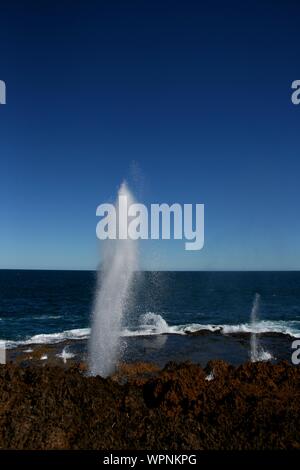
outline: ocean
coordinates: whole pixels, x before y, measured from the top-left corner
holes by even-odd
[[[225,359],[235,364],[249,359],[249,334],[254,331],[261,337],[261,347],[270,353],[273,360],[290,359],[292,339],[300,338],[300,272],[141,272],[136,273],[123,320],[121,351],[125,360],[149,360],[163,364],[171,360],[189,360],[204,363],[211,359]],[[67,340],[74,350],[78,350],[77,341],[84,350],[88,338],[98,273],[85,271],[0,270],[0,339],[10,349],[33,344],[59,344]],[[253,325],[250,318],[254,297],[258,293],[260,297],[257,322]]]

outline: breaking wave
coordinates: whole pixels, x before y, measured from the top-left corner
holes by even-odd
[[[134,328],[124,328],[121,335],[124,337],[147,336],[169,334],[185,335],[204,331],[226,335],[245,334],[250,334],[254,332],[258,334],[273,334],[271,333],[286,335],[300,339],[300,321],[276,321],[264,320],[257,322],[254,327],[251,323],[231,324],[205,324],[193,323],[178,325],[169,325],[161,315],[149,312],[140,317],[138,326]],[[0,347],[13,348],[20,346],[34,344],[52,344],[59,343],[66,340],[84,340],[89,338],[90,334],[90,328],[76,329],[66,330],[61,332],[35,335],[20,341],[0,340]]]

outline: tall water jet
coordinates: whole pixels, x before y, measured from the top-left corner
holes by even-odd
[[[255,294],[254,300],[251,312],[251,328],[250,351],[250,356],[251,362],[268,361],[272,359],[272,354],[265,350],[263,348],[259,343],[257,335],[257,329],[258,319],[260,304],[261,299],[259,294]]]
[[[259,360],[258,343],[256,331],[257,325],[258,316],[260,301],[260,295],[256,293],[255,296],[251,312],[251,337],[250,341],[251,351],[250,358],[251,356],[251,362],[255,362]]]
[[[99,375],[106,377],[114,372],[120,353],[120,338],[122,318],[127,303],[129,299],[130,291],[134,273],[138,265],[138,258],[137,241],[129,239],[118,239],[118,236],[116,240],[107,240],[103,241],[102,258],[102,263],[98,275],[98,286],[93,310],[91,334],[89,345],[89,370],[92,375]],[[127,214],[123,213],[125,210],[123,205],[119,205],[119,197],[124,195],[127,199],[127,207],[134,203],[134,199],[125,182],[121,186],[118,192],[118,197],[115,205],[117,224],[117,234],[125,228],[120,225],[127,222]]]

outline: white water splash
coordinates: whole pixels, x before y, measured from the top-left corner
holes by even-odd
[[[256,294],[255,296],[251,313],[251,336],[250,343],[251,347],[250,354],[251,362],[267,361],[272,359],[272,355],[267,351],[265,351],[259,343],[257,335],[258,316],[259,312],[260,302],[260,295]]]
[[[141,331],[149,331],[155,334],[161,334],[168,333],[169,331],[169,327],[167,323],[163,318],[161,315],[156,314],[152,312],[148,312],[140,317],[139,322]]]
[[[63,360],[64,364],[66,364],[68,359],[70,359],[76,356],[73,353],[69,352],[68,351],[66,346],[59,355],[58,353],[57,356],[57,357],[61,358]]]
[[[107,240],[103,242],[103,261],[98,276],[99,285],[94,307],[89,348],[89,367],[91,375],[99,375],[106,377],[114,372],[115,368],[120,352],[121,323],[124,310],[128,301],[133,275],[137,268],[138,253],[136,241],[129,239]],[[118,194],[118,199],[115,206],[116,209],[117,221],[127,220],[127,214],[120,213],[123,209],[119,206],[118,201],[120,196],[126,196],[128,208],[135,201],[125,182],[120,188]],[[117,229],[125,229],[120,225]]]
[[[211,371],[205,378],[206,381],[211,381],[215,379],[214,371]]]

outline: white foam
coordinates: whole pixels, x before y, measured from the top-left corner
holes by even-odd
[[[273,355],[268,351],[265,350],[261,347],[259,347],[255,354],[252,354],[251,357],[251,362],[265,362],[269,361],[273,359]]]
[[[131,330],[129,329],[124,329],[121,336],[133,336],[165,334],[179,334],[183,335],[200,331],[220,332],[224,334],[231,334],[246,333],[250,334],[253,332],[258,334],[269,333],[280,333],[284,335],[289,335],[296,338],[300,338],[300,321],[291,321],[287,322],[283,321],[271,321],[263,320],[258,322],[254,325],[250,323],[234,324],[201,324],[195,323],[170,326],[160,315],[149,312],[148,314],[142,316],[143,320],[138,329]]]
[[[295,337],[300,337],[300,321],[291,321],[287,322],[283,321],[273,321],[264,320],[257,322],[253,326],[251,323],[247,323],[235,325],[221,325],[222,331],[224,334],[237,333],[255,333],[259,334],[266,333],[280,333],[284,335],[289,335]]]
[[[250,334],[253,332],[260,334],[267,333],[279,333],[283,335],[290,335],[291,337],[300,338],[300,321],[272,321],[264,320],[257,322],[254,326],[249,323],[235,324],[202,324],[194,323],[178,325],[169,325],[161,315],[149,312],[140,317],[139,325],[135,329],[123,328],[120,336],[125,337],[150,336],[156,335],[169,334],[185,335],[194,332],[201,331],[220,332],[226,335],[242,333],[246,333]],[[39,334],[20,341],[0,340],[0,348],[11,349],[22,345],[45,344],[54,344],[62,342],[66,340],[84,340],[89,338],[90,334],[90,328],[84,328],[80,329],[73,329],[55,333],[47,334]]]
[[[59,343],[65,340],[79,340],[88,339],[90,332],[90,328],[84,328],[82,329],[77,329],[67,330],[62,332],[47,334],[41,334],[35,335],[25,340],[17,341],[3,341],[7,349],[15,348],[21,345],[42,344],[54,344]],[[1,339],[0,346],[2,343]]]

